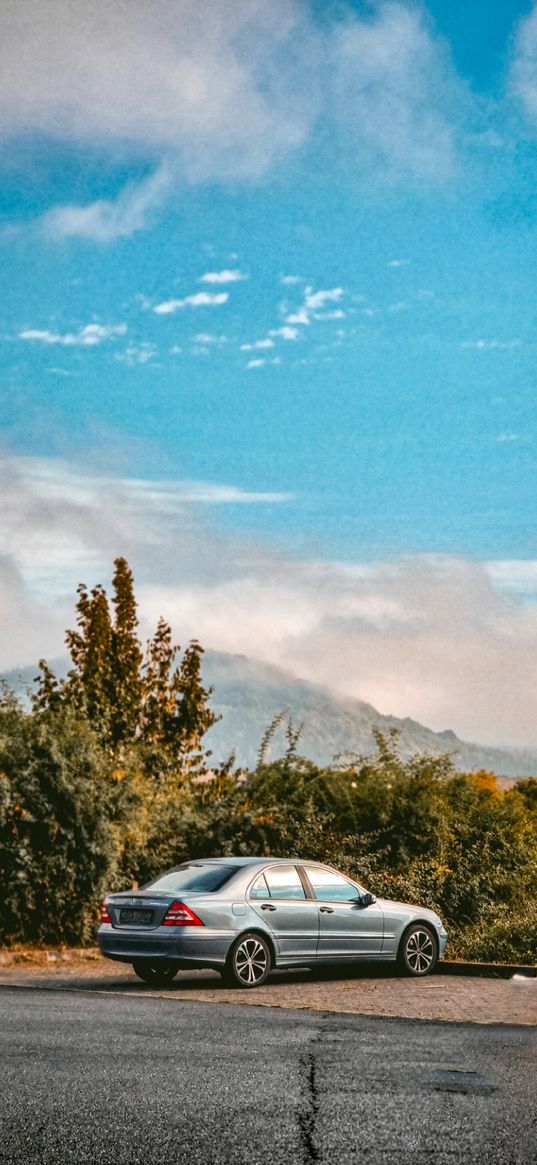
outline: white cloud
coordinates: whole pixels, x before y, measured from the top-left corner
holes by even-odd
[[[401,268],[410,264],[410,260],[404,259],[393,259],[387,262],[387,267],[396,269]]]
[[[137,365],[145,365],[154,360],[157,354],[157,348],[153,343],[146,341],[131,344],[122,352],[116,353],[116,360],[126,363],[129,367],[133,367]]]
[[[245,351],[270,349],[274,347],[274,340],[269,337],[267,337],[251,343],[245,343],[240,345],[241,351]]]
[[[254,369],[269,365],[277,366],[281,364],[281,356],[275,356],[269,359],[265,357],[261,358],[254,358],[249,360],[246,365],[246,369]]]
[[[145,226],[148,214],[161,204],[170,186],[171,178],[168,167],[161,167],[157,172],[144,181],[137,183],[129,183],[114,200],[100,199],[86,206],[64,205],[52,208],[39,220],[42,231],[55,238],[83,237],[104,243],[131,235]]]
[[[507,592],[518,594],[531,594],[537,600],[537,560],[492,560],[485,564],[488,575],[496,585]],[[507,439],[512,439],[512,435],[507,435]]]
[[[228,269],[217,272],[208,272],[201,277],[199,281],[211,284],[227,284],[236,282],[246,280],[247,276],[238,269]]]
[[[84,326],[78,332],[60,333],[45,329],[25,329],[19,333],[19,338],[25,341],[41,343],[47,345],[80,346],[91,347],[97,346],[103,342],[127,334],[127,324],[111,325],[101,325],[93,323]]]
[[[283,325],[281,328],[271,329],[270,334],[271,336],[280,337],[285,341],[294,341],[298,339],[299,333],[299,328],[286,325]]]
[[[206,292],[198,292],[180,299],[175,299],[163,302],[155,306],[152,310],[157,314],[173,314],[177,311],[187,307],[196,308],[208,306],[217,306],[225,304],[229,298],[229,292],[210,293]]]
[[[304,305],[286,316],[286,324],[293,325],[308,326],[310,323],[310,316]]]
[[[227,336],[223,335],[217,335],[206,333],[199,333],[194,336],[194,342],[198,344],[207,345],[217,345],[219,346],[227,342]]]
[[[282,285],[295,285],[299,284],[304,281],[301,276],[293,275],[283,275],[279,278]]]
[[[349,164],[398,179],[404,177],[437,182],[451,177],[455,163],[455,123],[469,109],[469,100],[454,72],[443,44],[435,35],[424,11],[396,0],[378,4],[371,18],[349,18],[340,22],[334,30],[331,61],[332,81],[329,98],[339,151],[347,155]]]
[[[307,286],[304,292],[304,303],[295,310],[285,316],[286,325],[301,326],[309,326],[312,319],[339,319],[344,318],[345,314],[340,308],[332,311],[323,311],[324,306],[328,303],[339,302],[344,293],[343,288],[339,287],[328,289],[322,289],[315,291],[313,287]],[[286,336],[288,339],[297,337]]]
[[[340,300],[343,294],[343,289],[339,287],[331,289],[314,291],[312,287],[307,287],[305,291],[305,306],[308,311],[316,311],[323,308],[327,302],[336,302]]]
[[[0,669],[62,652],[64,627],[72,625],[75,588],[79,581],[107,583],[114,555],[125,553],[135,571],[144,635],[160,613],[170,620],[179,643],[195,635],[207,647],[241,653],[287,668],[296,675],[323,684],[342,695],[368,700],[384,712],[412,716],[436,729],[453,728],[463,737],[494,743],[537,744],[537,564],[534,560],[482,563],[438,556],[418,556],[365,563],[290,559],[217,524],[218,505],[277,503],[286,495],[249,492],[215,484],[137,480],[93,473],[62,462],[10,457],[0,467],[3,502],[0,519]]]
[[[526,115],[530,122],[537,124],[537,5],[534,5],[531,12],[520,21],[515,40],[509,80],[511,93],[520,103]]]
[[[109,575],[112,558],[123,551],[134,562],[155,563],[155,555],[177,555],[176,536],[188,546],[189,570],[197,571],[213,553],[225,555],[227,548],[214,528],[206,533],[204,514],[222,505],[280,504],[288,499],[288,495],[276,492],[250,491],[216,483],[144,480],[96,473],[59,460],[6,456],[0,457],[0,486],[3,502],[0,512],[0,670],[35,662],[41,654],[58,655],[63,650],[64,628],[72,623],[72,605],[77,583],[85,579],[90,583]]]

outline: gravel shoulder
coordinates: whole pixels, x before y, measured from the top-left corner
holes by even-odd
[[[25,987],[156,997],[203,1002],[262,1006],[370,1016],[385,1016],[436,1021],[537,1026],[537,979],[515,976],[508,980],[443,974],[441,970],[422,981],[401,977],[395,968],[371,966],[275,973],[265,985],[252,991],[224,988],[218,975],[209,971],[180,972],[171,987],[155,988],[141,984],[129,967],[103,959],[94,953],[62,956],[41,952],[21,961],[17,955],[3,959],[0,965],[0,986]]]

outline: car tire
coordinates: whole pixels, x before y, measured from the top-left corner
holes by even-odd
[[[438,958],[438,946],[436,936],[431,928],[423,923],[416,923],[409,927],[403,935],[400,943],[398,955],[398,964],[405,975],[416,977],[423,977],[433,971]]]
[[[163,986],[172,982],[176,975],[179,969],[179,965],[169,960],[161,960],[152,962],[148,959],[133,960],[132,966],[136,975],[147,984]]]
[[[234,943],[229,953],[223,974],[223,978],[227,985],[239,988],[251,989],[261,986],[266,980],[271,970],[272,960],[271,952],[268,944],[260,934],[255,932],[247,932],[239,937]]]

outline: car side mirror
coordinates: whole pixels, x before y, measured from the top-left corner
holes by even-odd
[[[376,902],[376,897],[370,892],[365,892],[360,899],[360,905],[364,908],[368,907]]]

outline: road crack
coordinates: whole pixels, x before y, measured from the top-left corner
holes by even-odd
[[[311,1040],[307,1051],[302,1054],[299,1061],[299,1068],[302,1091],[302,1104],[298,1113],[298,1120],[304,1165],[314,1165],[322,1159],[317,1141],[317,1126],[320,1099],[318,1083],[318,1053],[324,1034],[323,1029],[319,1028]]]

